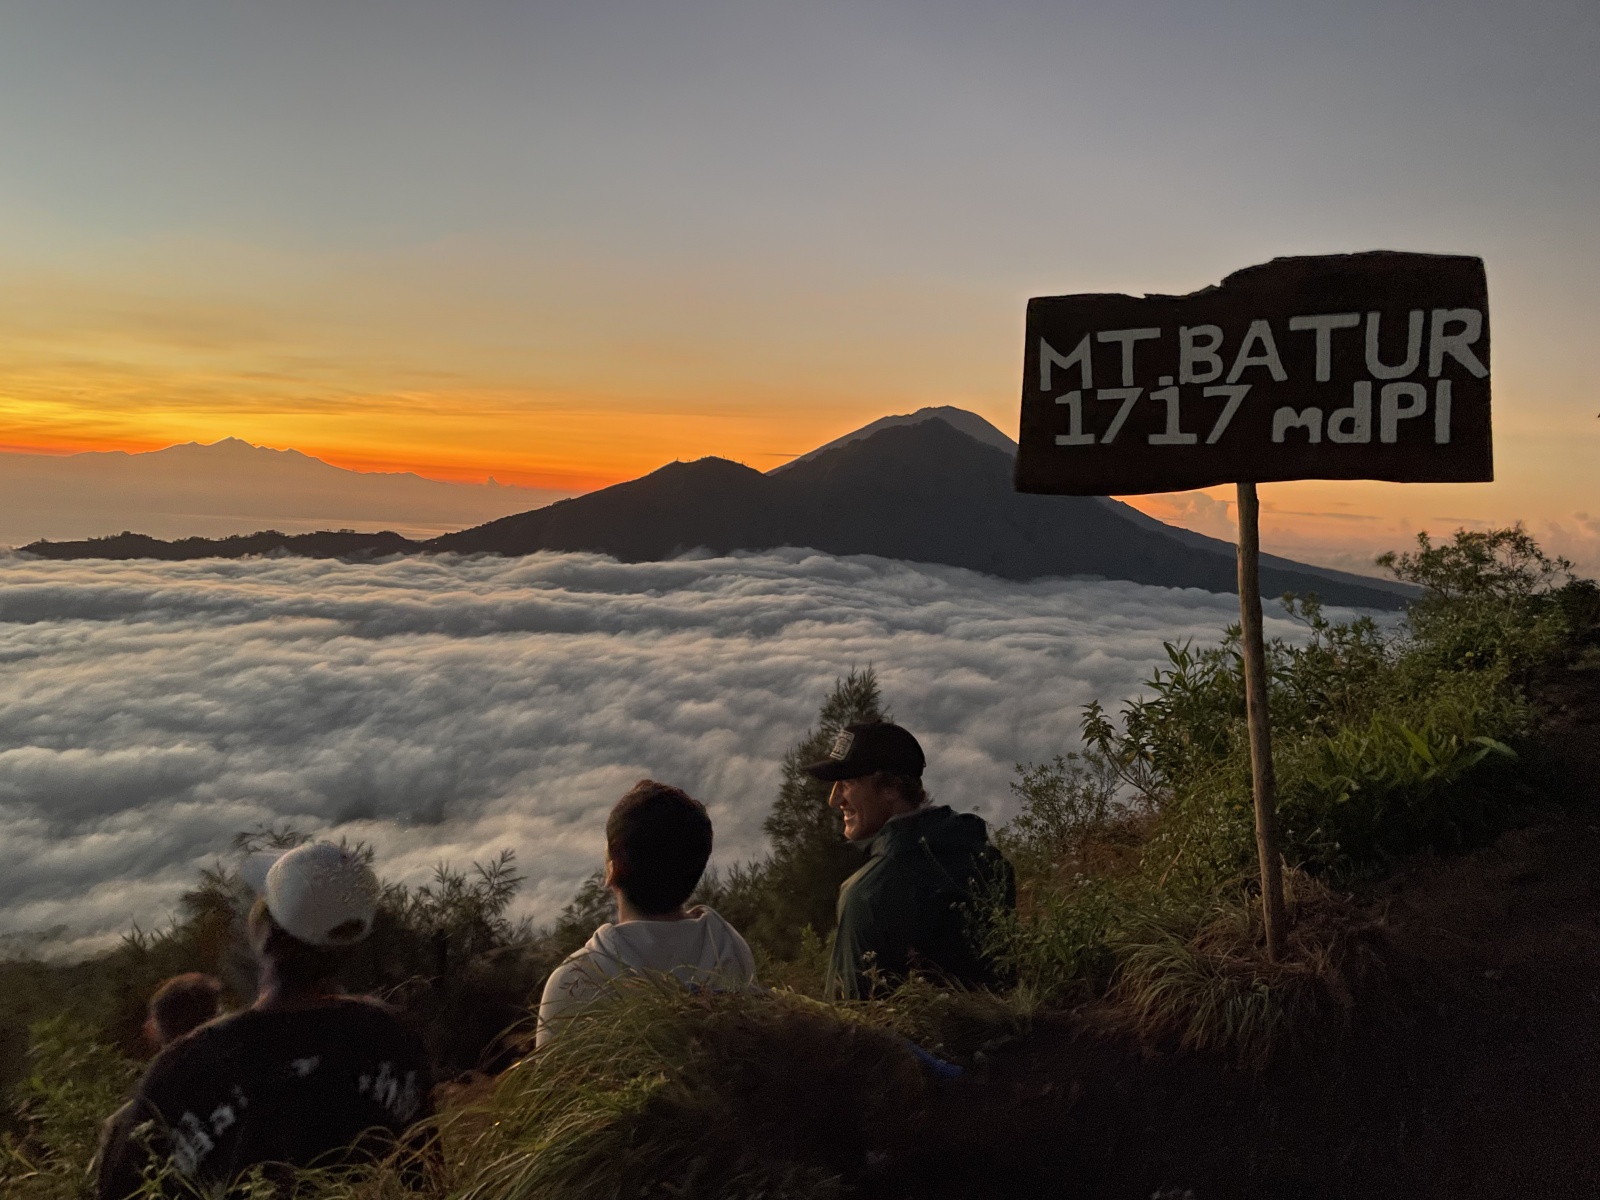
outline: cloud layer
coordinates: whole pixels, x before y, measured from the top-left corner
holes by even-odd
[[[757,855],[782,753],[808,727],[835,676],[873,663],[896,717],[918,733],[930,753],[929,787],[940,800],[1003,820],[1013,765],[1070,747],[1082,703],[1132,696],[1170,639],[1212,640],[1237,614],[1235,597],[1114,582],[1007,583],[962,570],[790,551],[637,565],[578,553],[513,559],[409,559],[367,566],[294,559],[174,563],[0,561],[0,936],[64,927],[83,949],[107,941],[134,921],[160,923],[199,867],[226,853],[232,833],[269,821],[370,840],[387,875],[418,879],[440,858],[462,863],[513,847],[528,877],[523,909],[541,920],[552,915],[601,858],[603,813],[625,787],[647,775],[682,785],[711,806],[721,862]]]

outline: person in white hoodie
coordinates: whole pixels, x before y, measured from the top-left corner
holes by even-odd
[[[712,823],[703,805],[678,788],[643,779],[618,801],[607,820],[606,884],[617,900],[618,922],[601,926],[583,947],[569,956],[551,975],[541,995],[536,1040],[541,1047],[583,1008],[612,994],[614,980],[647,975],[671,976],[686,986],[738,989],[752,984],[755,972],[752,954],[745,940],[729,923],[708,906],[685,907],[709,861],[713,840]]]

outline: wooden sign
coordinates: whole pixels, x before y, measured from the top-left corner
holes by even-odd
[[[1285,258],[1237,272],[1215,287],[1182,297],[1097,294],[1036,298],[1029,302],[1016,490],[1035,493],[1102,495],[1182,490],[1228,482],[1237,483],[1242,661],[1266,950],[1274,961],[1285,956],[1288,919],[1283,890],[1260,595],[1258,482],[1313,478],[1409,481],[1487,481],[1492,479],[1488,308],[1484,263],[1472,257],[1371,251],[1356,255]]]
[[[1089,294],[1029,300],[1016,486],[1019,492],[1102,495],[1184,490],[1222,483],[1320,478],[1407,481],[1487,481],[1493,478],[1490,420],[1490,337],[1485,270],[1479,257],[1372,251],[1350,255],[1282,258],[1234,273],[1219,285],[1185,296]]]

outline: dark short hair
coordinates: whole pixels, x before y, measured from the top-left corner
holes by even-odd
[[[713,827],[704,805],[680,789],[650,780],[642,780],[627,792],[612,809],[606,825],[607,846],[617,887],[633,907],[650,916],[672,912],[687,900],[701,879],[712,851]]]
[[[258,898],[249,913],[248,920],[253,938],[260,946],[260,954],[274,963],[280,980],[293,985],[313,984],[331,978],[347,957],[344,947],[336,948],[315,946],[296,938],[281,926],[272,915],[264,899]]]
[[[897,792],[901,798],[913,807],[920,807],[927,803],[928,797],[920,776],[883,771],[873,772],[870,777],[873,782]]]
[[[192,972],[170,978],[159,986],[151,997],[148,1006],[149,1027],[156,1040],[164,1044],[180,1037],[217,1016],[222,988],[219,980],[209,975]]]

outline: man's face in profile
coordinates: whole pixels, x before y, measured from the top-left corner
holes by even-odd
[[[845,838],[852,841],[869,839],[875,836],[890,818],[909,809],[898,793],[871,776],[835,782],[829,797],[829,805],[843,813]]]

